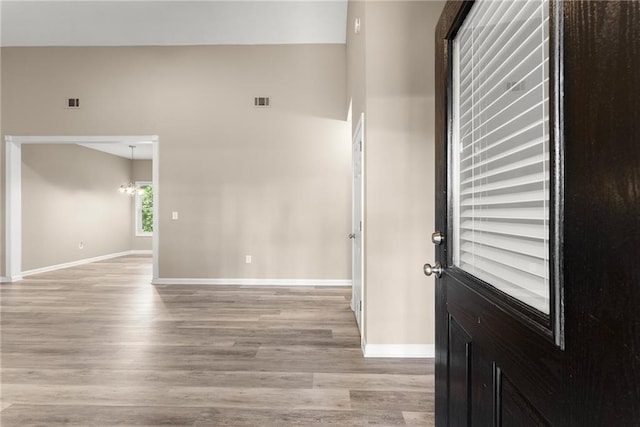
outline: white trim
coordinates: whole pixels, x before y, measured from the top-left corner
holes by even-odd
[[[156,136],[153,143],[152,164],[153,205],[153,224],[152,247],[153,260],[152,263],[152,280],[157,280],[159,277],[159,237],[160,233],[159,220],[159,211],[160,201],[159,194],[160,190],[159,169],[159,161],[160,157],[159,148],[159,141],[157,136]]]
[[[0,283],[10,283],[12,282],[11,278],[7,277],[0,277]]]
[[[152,178],[154,193],[154,232],[152,237],[153,257],[153,278],[157,278],[159,270],[159,196],[159,137],[155,135],[103,136],[6,136],[5,137],[5,197],[5,275],[13,282],[21,279],[19,273],[22,268],[22,208],[21,197],[22,193],[21,160],[22,144],[66,144],[99,143],[109,144],[121,142],[132,143],[150,141],[153,145]]]
[[[21,172],[21,143],[8,136],[5,139],[5,156],[6,160],[5,167],[5,259],[5,274],[8,279],[12,281],[18,278],[21,270],[22,254],[22,192],[21,185],[22,181]]]
[[[153,251],[151,250],[131,250],[127,252],[127,255],[153,255]]]
[[[157,142],[159,136],[155,135],[114,135],[112,136],[8,136],[7,138],[11,139],[18,143],[37,144],[64,144],[71,143],[75,144],[86,143],[103,143],[107,144],[112,143],[129,143],[131,144],[145,142]]]
[[[435,358],[435,345],[431,344],[368,344],[364,343],[364,358]]]
[[[131,255],[146,251],[136,251],[131,250],[89,258],[79,260],[55,265],[39,268],[34,269],[22,272],[22,278],[29,276],[57,270],[64,269],[100,261]]]
[[[352,285],[352,280],[317,279],[319,280],[309,279],[262,279],[240,278],[229,279],[221,278],[159,278],[152,281],[152,285],[235,285],[258,286],[323,286],[348,287]]]

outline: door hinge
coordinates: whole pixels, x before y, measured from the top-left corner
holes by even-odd
[[[363,228],[362,227],[362,221],[360,221],[359,226],[361,232]]]
[[[359,311],[362,311],[362,301],[359,301]]]
[[[362,140],[360,140],[359,143],[359,150],[362,151]]]

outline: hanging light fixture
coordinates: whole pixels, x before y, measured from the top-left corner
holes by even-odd
[[[131,149],[131,159],[130,176],[130,180],[128,184],[122,184],[119,189],[120,193],[131,195],[129,196],[134,196],[137,194],[141,194],[145,191],[142,189],[137,187],[133,182],[133,167],[134,153],[135,145],[128,145]]]

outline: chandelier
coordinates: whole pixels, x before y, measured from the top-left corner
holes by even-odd
[[[136,186],[133,182],[133,167],[134,153],[135,145],[128,145],[131,149],[131,157],[130,176],[130,180],[128,184],[122,184],[119,189],[119,192],[125,194],[129,195],[133,197],[137,194],[143,194],[144,190]]]

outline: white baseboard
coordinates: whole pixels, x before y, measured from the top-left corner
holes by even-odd
[[[12,281],[12,278],[6,277],[2,276],[4,277],[0,277],[0,283],[10,283],[17,280],[15,280],[16,278],[14,277]],[[18,276],[17,279],[20,280],[21,278],[21,276]]]
[[[364,358],[435,358],[435,345],[431,344],[370,344],[364,343],[363,348]]]
[[[152,255],[154,251],[150,250],[131,250],[126,254],[131,255]]]
[[[141,252],[148,253],[145,251],[131,251],[126,251],[99,256],[55,265],[34,269],[22,272],[21,276],[16,280],[16,278],[11,278],[11,282],[19,281],[24,277],[67,268],[73,267],[95,262],[111,259],[134,254],[143,253]]]
[[[321,279],[317,280],[311,279],[243,279],[205,278],[159,278],[152,281],[152,285],[236,285],[259,286],[322,286],[345,287],[349,287],[353,284],[351,280],[333,280]]]

